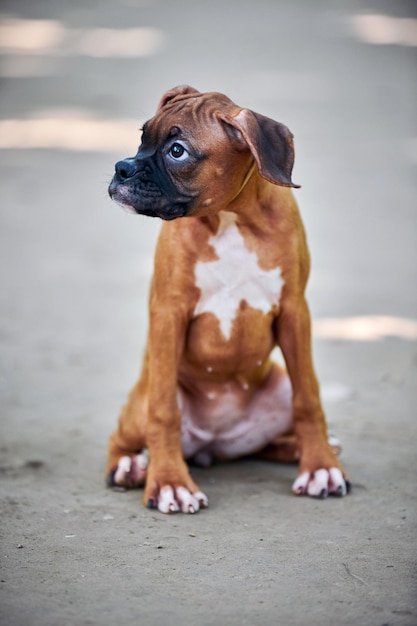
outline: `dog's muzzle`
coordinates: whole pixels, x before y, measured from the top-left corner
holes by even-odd
[[[138,195],[138,200],[143,201],[149,198],[159,198],[163,195],[158,185],[152,179],[152,173],[149,165],[142,163],[133,157],[127,158],[116,163],[115,168],[115,173],[109,187],[109,194],[112,199],[121,191],[121,186],[125,186],[130,196]],[[132,200],[136,199],[132,196]]]
[[[171,183],[158,174],[158,170],[149,160],[135,157],[130,157],[117,162],[115,166],[115,173],[108,189],[110,197],[129,211],[134,211],[139,214],[170,220],[187,215],[190,210],[191,198],[180,195]]]

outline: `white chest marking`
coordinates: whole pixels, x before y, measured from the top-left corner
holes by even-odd
[[[218,232],[210,238],[209,243],[215,250],[219,259],[208,262],[198,262],[195,267],[196,285],[201,291],[201,295],[194,312],[196,316],[205,312],[211,312],[218,318],[222,333],[226,339],[230,339],[232,323],[242,300],[246,301],[249,306],[266,314],[270,311],[272,306],[278,304],[283,283],[280,267],[266,271],[259,267],[257,255],[246,248],[244,240],[236,224],[236,214],[228,212],[220,212],[221,221]]]

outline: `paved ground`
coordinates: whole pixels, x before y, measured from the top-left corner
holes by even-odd
[[[414,2],[295,1],[152,0],[54,1],[2,0],[1,57],[0,151],[2,188],[0,266],[2,274],[0,344],[2,542],[1,547],[1,623],[8,626],[201,624],[302,626],[309,625],[413,626],[417,625],[416,586],[416,255],[416,28]],[[314,262],[309,297],[316,324],[315,357],[331,430],[344,440],[343,460],[353,483],[353,494],[344,500],[314,501],[292,497],[289,489],[297,469],[247,460],[194,473],[210,500],[210,508],[196,516],[164,516],[141,508],[138,492],[116,493],[103,487],[106,440],[137,371],[146,332],[146,296],[157,222],[125,215],[107,199],[106,188],[115,160],[134,152],[136,128],[151,114],[163,90],[185,81],[202,90],[221,90],[240,103],[288,124],[296,136],[297,158],[294,179],[303,186],[296,192],[307,227]]]

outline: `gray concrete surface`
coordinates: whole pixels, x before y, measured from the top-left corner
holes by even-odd
[[[416,78],[415,3],[402,1],[212,0],[71,0],[2,0],[0,40],[1,277],[0,374],[1,414],[1,624],[5,626],[108,625],[308,625],[413,626],[417,624],[416,590],[416,317]],[[115,493],[103,485],[106,441],[129,388],[137,374],[146,331],[146,298],[157,222],[125,215],[107,199],[106,188],[116,159],[133,153],[138,140],[134,133],[167,88],[186,81],[201,90],[221,90],[241,104],[286,123],[295,134],[297,156],[294,178],[303,187],[296,192],[308,231],[313,260],[309,297],[314,320],[338,318],[340,331],[315,335],[315,359],[331,430],[344,441],[343,460],[353,484],[353,493],[344,500],[313,501],[289,495],[296,468],[246,460],[194,472],[210,501],[210,509],[195,516],[165,516],[143,509],[138,492]],[[359,341],[357,322],[349,339],[343,337],[351,317],[363,315],[370,324]],[[370,336],[378,321],[372,316],[384,316],[380,339]]]

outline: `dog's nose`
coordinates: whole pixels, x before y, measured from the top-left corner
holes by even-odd
[[[127,158],[116,163],[115,170],[116,174],[120,181],[124,181],[134,176],[138,172],[138,168],[134,158]]]

